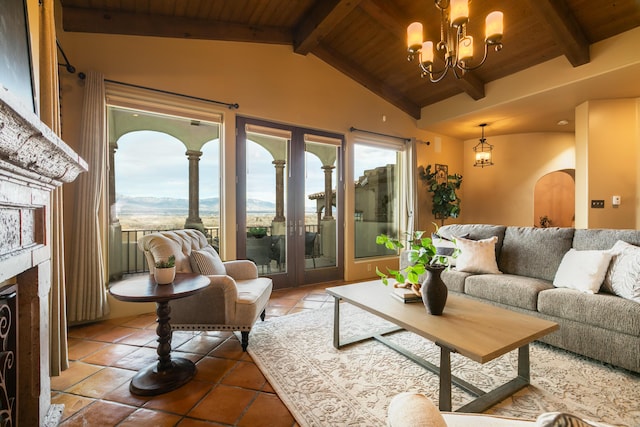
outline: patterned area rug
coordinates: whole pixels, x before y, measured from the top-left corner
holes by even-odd
[[[418,391],[427,395],[438,405],[438,377],[375,340],[370,340],[337,350],[333,346],[333,308],[327,308],[258,322],[252,331],[248,351],[301,426],[386,426],[386,409],[391,398],[401,391]],[[604,365],[543,344],[530,345],[531,361],[531,385],[485,412],[494,414],[535,420],[541,412],[559,411],[572,413],[588,419],[631,427],[640,426],[640,376]],[[491,390],[512,378],[517,373],[517,350],[483,365],[452,353],[453,373],[484,390]],[[385,321],[348,304],[341,306],[341,337],[343,341],[389,325]],[[395,342],[427,360],[439,365],[439,348],[430,342],[404,330],[389,336]],[[454,410],[474,397],[454,386],[451,396]]]

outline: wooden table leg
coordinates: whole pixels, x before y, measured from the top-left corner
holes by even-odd
[[[182,358],[171,358],[171,340],[172,334],[171,327],[169,322],[171,309],[167,301],[157,303],[157,320],[158,324],[156,331],[158,338],[157,355],[158,353],[158,361],[144,368],[138,372],[131,381],[130,386],[131,393],[138,395],[148,396],[161,394],[175,389],[187,383],[196,373],[196,366],[192,361]]]

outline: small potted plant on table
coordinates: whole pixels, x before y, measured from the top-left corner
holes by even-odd
[[[174,282],[176,270],[175,263],[175,256],[171,255],[168,259],[164,260],[157,261],[155,264],[155,268],[154,275],[155,279],[158,284],[169,284]]]

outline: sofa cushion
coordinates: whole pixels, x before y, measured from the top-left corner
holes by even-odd
[[[538,297],[538,311],[543,314],[558,317],[623,333],[638,337],[640,333],[640,304],[614,295],[603,293],[595,295],[579,292],[575,290],[563,288],[556,288],[542,291]]]
[[[226,270],[222,261],[213,247],[206,247],[206,248],[191,251],[190,258],[191,265],[193,272],[204,275],[227,275]]]
[[[272,286],[272,279],[265,277],[258,277],[258,278],[247,280],[236,280],[238,295],[236,302],[234,323],[238,324],[252,324],[261,313],[262,309],[267,305],[271,294]]]
[[[507,305],[535,311],[537,310],[538,295],[541,291],[554,288],[549,281],[528,277],[504,274],[500,275],[489,275],[474,275],[467,278],[465,282],[465,293],[472,296]]]
[[[470,273],[497,274],[501,273],[497,266],[495,251],[495,246],[498,240],[497,236],[493,236],[487,239],[478,240],[478,241],[461,238],[456,238],[456,245],[460,252],[456,261],[456,270]]]
[[[441,278],[447,287],[449,291],[464,293],[465,279],[474,273],[461,272],[454,269],[445,269],[441,274]]]
[[[530,277],[546,280],[552,282],[557,270],[564,255],[572,246],[574,229],[570,228],[551,228],[513,227],[509,226],[506,230],[502,249],[498,262],[499,269],[504,273]]]
[[[617,241],[621,240],[633,245],[640,246],[640,230],[608,229],[576,229],[574,234],[573,243],[573,248],[580,250],[604,250],[612,248]]]
[[[612,260],[605,278],[603,285],[604,290],[624,298],[640,302],[640,247],[632,245],[620,240],[614,246],[611,250]]]
[[[459,251],[457,251],[456,240],[445,237],[437,233],[432,233],[431,237],[433,245],[436,249],[436,255],[439,257],[444,257],[446,262],[442,263],[449,266],[456,266],[456,259]],[[458,236],[459,237],[468,238],[468,235]],[[437,260],[440,262],[440,259]]]
[[[438,234],[446,238],[451,239],[459,238],[460,237],[472,240],[481,240],[496,236],[498,240],[495,247],[496,255],[496,259],[499,259],[503,241],[505,234],[506,226],[502,225],[472,224],[451,224],[440,227],[438,230]]]
[[[554,278],[553,286],[574,289],[584,292],[597,293],[602,285],[610,263],[612,255],[610,251],[590,250],[578,251],[574,249],[570,249],[564,256]]]

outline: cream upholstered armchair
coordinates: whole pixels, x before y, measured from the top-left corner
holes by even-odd
[[[156,261],[167,258],[171,255],[175,256],[176,272],[192,272],[206,275],[210,280],[210,286],[204,291],[192,296],[171,301],[171,327],[175,330],[218,330],[241,331],[242,339],[242,349],[246,351],[250,331],[259,316],[264,321],[266,307],[272,290],[272,279],[258,276],[256,264],[248,260],[239,260],[222,262],[217,253],[208,243],[205,237],[200,231],[190,229],[158,232],[143,236],[138,241],[138,245],[145,255],[151,273],[153,275]]]

